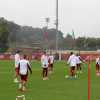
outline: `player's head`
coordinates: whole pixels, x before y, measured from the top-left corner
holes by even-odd
[[[16,53],[20,53],[20,50],[16,50]]]
[[[23,59],[27,59],[27,55],[23,55]]]
[[[70,51],[70,55],[73,55],[75,53],[71,52]]]
[[[79,56],[79,53],[76,53],[76,56]]]
[[[44,51],[43,54],[46,54],[46,51]]]

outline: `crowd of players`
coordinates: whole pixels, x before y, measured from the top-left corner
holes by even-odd
[[[15,76],[14,81],[15,83],[19,83],[19,90],[22,91],[26,91],[26,84],[28,77],[28,72],[29,70],[32,75],[32,71],[29,60],[28,60],[26,55],[21,55],[21,57],[18,50],[15,55]],[[43,80],[48,80],[48,72],[51,73],[53,72],[53,70],[54,56],[52,54],[48,55],[47,55],[45,51],[41,57],[41,61],[42,73]],[[20,77],[20,81],[19,82],[18,77]]]
[[[15,55],[15,73],[16,71],[14,81],[15,83],[19,83],[19,90],[22,91],[26,91],[26,85],[28,76],[28,72],[29,70],[32,75],[32,71],[29,60],[28,60],[26,55],[22,55],[21,57],[18,50]],[[80,73],[81,75],[82,73],[82,66],[81,66],[83,62],[85,62],[85,60],[83,60],[79,54],[75,54],[72,52],[71,51],[69,58],[68,56],[68,60],[66,57],[67,63],[69,66],[69,73],[64,77],[67,78],[75,78],[79,77],[76,75]],[[49,72],[51,74],[53,71],[54,57],[52,53],[49,54],[49,55],[45,53],[47,52],[43,52],[43,56],[42,54],[41,59],[42,74],[42,78],[43,80],[47,80],[49,79],[48,76]],[[98,75],[99,77],[100,73],[100,61],[99,57],[96,57],[96,75]],[[20,79],[17,78],[20,77]]]

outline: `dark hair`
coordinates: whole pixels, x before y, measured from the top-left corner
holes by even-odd
[[[71,56],[73,53],[74,52],[70,52]]]
[[[77,54],[76,52],[76,56],[79,56],[78,52]]]
[[[20,50],[16,50],[16,53],[20,53]]]
[[[45,51],[42,53],[46,54],[46,51]]]
[[[23,55],[23,58],[26,59],[27,57],[27,55]]]

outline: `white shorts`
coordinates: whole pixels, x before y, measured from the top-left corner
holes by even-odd
[[[42,68],[48,68],[48,65],[42,65]]]

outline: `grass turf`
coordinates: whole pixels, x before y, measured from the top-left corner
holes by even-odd
[[[79,75],[78,79],[70,80],[72,79],[65,79],[65,75],[68,74],[68,68],[65,62],[64,61],[60,62],[55,62],[54,67],[54,72],[50,75],[49,76],[49,80],[43,81],[41,75],[41,71],[40,62],[36,61],[32,61],[31,64],[33,72],[33,74],[31,75],[29,75],[29,79],[27,84],[28,90],[27,92],[23,93],[18,91],[18,84],[13,83],[14,69],[14,63],[11,61],[0,61],[0,100],[15,100],[16,96],[25,94],[26,100],[88,100],[87,97],[88,97],[87,92],[87,66],[85,63],[83,66],[83,74]],[[97,77],[96,78],[94,70],[95,71],[94,67],[95,65],[93,62],[91,65],[91,100],[100,100],[100,93],[99,95],[100,87],[100,77]]]

